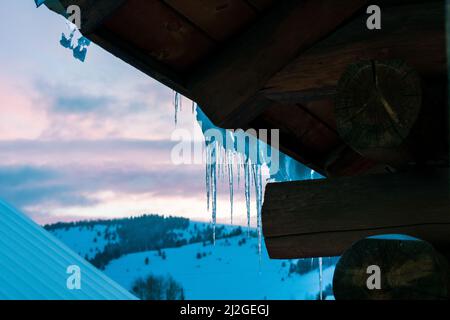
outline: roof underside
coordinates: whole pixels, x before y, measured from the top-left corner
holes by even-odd
[[[337,83],[347,64],[364,59],[404,59],[426,79],[445,79],[446,73],[445,22],[443,1],[426,1],[386,0],[378,2],[383,6],[383,31],[371,32],[365,28],[365,0],[302,0],[191,0],[59,0],[63,6],[78,4],[82,10],[82,32],[103,48],[168,86],[198,103],[206,114],[216,125],[226,128],[277,128],[281,131],[280,150],[327,176],[353,175],[382,170],[385,166],[364,157],[347,146],[338,135],[334,115],[334,97]]]

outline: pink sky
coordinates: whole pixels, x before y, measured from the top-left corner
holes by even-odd
[[[170,141],[173,130],[180,127],[198,135],[200,131],[189,106],[179,114],[179,125],[174,124],[173,92],[142,73],[94,45],[90,46],[86,62],[82,63],[74,59],[68,50],[59,45],[59,36],[67,28],[64,20],[43,7],[37,9],[31,1],[0,1],[0,40],[3,46],[0,55],[0,146],[0,197],[27,213],[39,223],[92,218],[109,218],[154,213],[189,217],[198,220],[211,220],[206,210],[206,201],[203,165],[174,165],[170,160],[170,151],[174,143]],[[224,181],[219,188],[218,219],[223,222],[229,222],[228,187]],[[236,186],[235,209],[237,223],[245,223],[245,210],[242,194]],[[186,107],[191,103],[185,99]]]

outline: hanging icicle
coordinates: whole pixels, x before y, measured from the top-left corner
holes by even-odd
[[[319,299],[322,300],[323,300],[323,258],[318,258],[319,262]]]
[[[261,258],[262,248],[262,219],[261,215],[264,187],[262,173],[263,167],[269,169],[271,181],[288,181],[319,178],[315,172],[305,167],[286,155],[280,154],[277,172],[271,173],[271,163],[261,148],[271,148],[259,140],[247,133],[233,132],[216,127],[201,110],[198,105],[193,104],[192,108],[196,110],[196,116],[205,137],[206,155],[206,168],[205,179],[207,199],[207,210],[212,209],[213,240],[216,241],[217,203],[217,178],[228,177],[230,197],[230,218],[232,224],[234,219],[234,175],[237,170],[238,189],[242,178],[244,186],[248,236],[250,236],[251,228],[251,201],[252,183],[255,190],[256,214],[256,223],[258,239],[258,249]],[[209,141],[209,130],[213,130],[224,138],[219,141]],[[236,141],[246,140],[245,150],[238,148]],[[231,134],[233,143],[228,142]],[[254,155],[255,147],[257,156]]]
[[[234,182],[233,161],[233,154],[229,151],[227,151],[227,161],[229,189],[230,201],[230,219],[232,226],[233,224],[233,213],[234,193]]]
[[[246,207],[247,211],[247,227],[248,237],[250,234],[250,229],[251,215],[250,217],[251,210],[250,206],[251,198],[251,191],[250,176],[250,172],[249,165],[250,167],[249,161],[247,158],[244,163],[244,172],[245,180],[244,184],[245,192]]]
[[[254,185],[255,185],[256,206],[257,220],[258,247],[258,252],[261,256],[262,248],[262,219],[261,215],[262,203],[262,177],[261,166],[258,164],[253,164],[252,168]]]
[[[210,151],[211,145],[207,144],[206,147],[206,163],[205,178],[206,182],[207,202],[207,210],[209,213],[210,205],[210,201],[211,181],[210,177],[211,177],[210,155]]]
[[[241,156],[242,155],[238,154],[236,156],[237,162],[236,160],[237,172],[237,182],[238,188],[240,188],[241,172]]]
[[[216,240],[216,235],[217,213],[217,152],[218,142],[214,140],[211,156],[212,154],[211,172],[211,176],[210,178],[212,183],[211,184],[212,188],[211,192],[212,200],[212,213],[213,235],[213,243],[215,246]]]
[[[176,125],[178,122],[178,113],[180,110],[181,104],[180,102],[181,98],[179,93],[178,92],[174,92],[174,100],[173,102],[175,114],[174,117],[174,121]]]

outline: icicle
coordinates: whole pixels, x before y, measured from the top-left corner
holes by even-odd
[[[217,211],[216,213],[217,205],[217,156],[218,142],[214,141],[212,152],[211,173],[212,199],[212,213],[213,235],[213,243],[215,246],[216,238],[216,228],[217,216],[216,218]]]
[[[174,98],[173,105],[174,103],[175,114],[174,119],[176,125],[178,121],[178,113],[180,110],[180,94],[178,92],[174,92]]]
[[[323,300],[323,263],[322,258],[318,258],[319,260],[319,294],[319,299],[322,300]]]
[[[244,165],[245,185],[245,194],[247,213],[247,221],[248,233],[248,237],[250,234],[250,203],[251,197],[250,190],[251,192],[250,178],[249,161],[250,160],[246,159]]]
[[[227,157],[228,177],[229,186],[230,198],[230,216],[231,224],[233,224],[233,212],[234,192],[234,178],[233,169],[232,156],[234,155],[229,152],[227,152]]]
[[[238,188],[240,187],[241,173],[241,159],[240,154],[238,154],[236,155],[237,161],[236,165],[237,167],[237,178]]]
[[[219,179],[223,179],[223,164],[224,162],[223,157],[222,148],[219,148],[218,152],[217,167],[218,175]]]
[[[206,169],[205,178],[206,182],[207,202],[207,210],[209,213],[210,205],[210,198],[211,182],[210,178],[211,172],[210,167],[211,169],[211,164],[210,149],[211,149],[209,144],[207,145],[206,146]]]
[[[271,162],[268,162],[268,155],[259,151],[260,145],[254,145],[255,138],[245,133],[227,131],[214,125],[202,111],[198,105],[192,102],[192,108],[196,115],[197,120],[205,137],[208,137],[208,130],[213,129],[223,135],[216,141],[206,141],[206,155],[207,161],[205,178],[205,182],[207,194],[207,208],[212,210],[212,221],[214,232],[213,237],[215,242],[216,235],[217,195],[217,178],[221,179],[227,176],[229,185],[230,199],[230,213],[231,223],[233,223],[234,215],[234,175],[237,169],[237,179],[238,189],[240,189],[240,182],[242,178],[245,191],[245,199],[247,215],[247,222],[248,236],[250,236],[251,230],[251,195],[252,183],[255,188],[257,226],[258,236],[258,249],[261,254],[262,248],[262,231],[261,212],[263,191],[262,170],[263,166],[271,171]],[[280,166],[281,174],[271,172],[270,178],[274,181],[285,181],[288,179],[298,179],[317,178],[315,173],[302,166],[287,156],[281,154],[280,161]],[[230,143],[228,132],[238,143],[244,137],[245,145],[243,151],[237,143]],[[175,110],[179,111],[178,104],[179,97],[176,94],[175,101]],[[254,147],[258,153],[256,153],[257,159],[254,159]],[[263,144],[265,148],[267,144]]]
[[[257,164],[254,164],[252,168],[253,174],[253,178],[255,187],[256,201],[257,222],[258,244],[258,252],[261,257],[262,247],[262,220],[261,216],[262,200],[262,180],[261,165]]]
[[[228,165],[227,152],[225,148],[222,147],[220,148],[221,152],[220,166],[221,170],[221,179],[223,180],[225,178],[227,169],[228,169]]]

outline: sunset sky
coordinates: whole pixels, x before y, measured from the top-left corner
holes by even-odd
[[[66,21],[43,6],[37,10],[33,0],[0,1],[0,198],[20,209],[40,223],[96,218],[108,218],[153,213],[182,216],[209,221],[211,216],[206,210],[204,165],[174,165],[169,156],[175,142],[170,138],[176,128],[186,129],[193,134],[201,134],[188,100],[184,101],[186,106],[180,114],[178,126],[174,125],[173,91],[94,45],[89,46],[87,60],[83,63],[74,59],[70,52],[59,44],[61,33],[67,31]],[[225,180],[219,187],[218,221],[229,222],[228,187]],[[235,208],[237,223],[244,223],[245,215],[242,187],[236,187]]]

